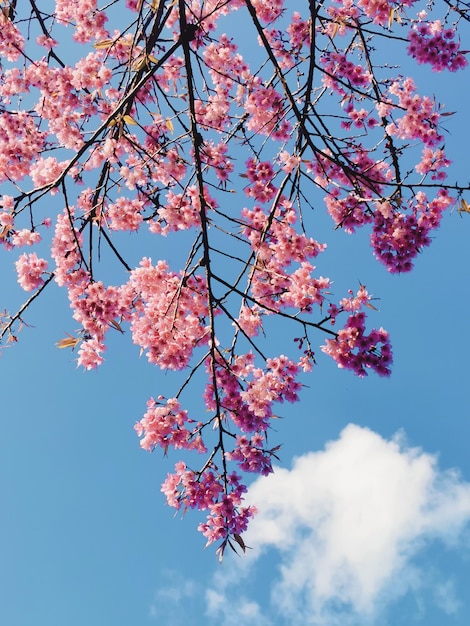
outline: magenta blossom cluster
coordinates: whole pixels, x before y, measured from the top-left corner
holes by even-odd
[[[409,55],[415,59],[421,64],[431,64],[433,71],[440,72],[444,70],[457,71],[466,67],[468,63],[465,56],[465,53],[460,50],[460,43],[455,40],[456,33],[454,29],[448,28],[444,28],[440,20],[430,22],[418,22],[410,31],[408,37],[410,42],[407,48]]]
[[[209,511],[206,522],[200,524],[198,528],[207,539],[207,545],[219,540],[226,541],[228,537],[241,535],[246,529],[250,518],[255,514],[256,510],[253,506],[241,506],[246,487],[241,482],[241,477],[234,472],[226,477],[225,490],[218,470],[215,466],[198,473],[188,469],[184,462],[180,462],[175,465],[175,473],[168,475],[161,489],[167,499],[168,504],[178,509],[186,509],[190,508]]]
[[[274,450],[265,451],[264,446],[265,437],[260,433],[256,433],[249,439],[246,435],[236,436],[236,445],[233,451],[225,453],[225,458],[230,461],[237,461],[240,469],[245,472],[258,473],[262,475],[267,475],[272,473],[271,455],[274,454]]]
[[[298,401],[298,393],[301,386],[297,379],[299,368],[297,364],[283,355],[279,357],[268,360],[264,369],[255,366],[253,353],[238,356],[230,368],[222,361],[218,363],[215,369],[215,387],[212,381],[207,384],[204,395],[205,403],[208,409],[214,411],[222,411],[225,418],[234,423],[243,433],[256,432],[265,432],[270,426],[270,421],[273,415],[273,403],[286,401],[293,402]]]
[[[371,331],[368,336],[365,332],[365,314],[361,312],[350,315],[344,328],[339,331],[336,339],[327,339],[321,350],[336,360],[339,368],[351,369],[355,374],[361,377],[367,375],[367,370],[371,369],[381,376],[390,376],[390,368],[392,361],[392,353],[388,334],[383,328]]]
[[[412,203],[412,214],[404,214],[393,209],[389,202],[378,202],[374,220],[374,229],[370,239],[377,259],[385,265],[390,272],[395,273],[411,271],[413,258],[425,247],[431,243],[430,232],[439,226],[443,212],[453,203],[453,198],[449,196],[447,190],[440,190],[437,196],[430,201],[424,192],[418,192]]]

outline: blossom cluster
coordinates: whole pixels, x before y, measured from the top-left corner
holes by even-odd
[[[162,486],[162,491],[166,496],[168,504],[178,509],[196,508],[200,510],[210,510],[206,522],[200,524],[198,528],[207,539],[207,545],[220,540],[226,541],[228,537],[241,535],[246,529],[250,518],[256,513],[255,506],[241,506],[246,487],[241,483],[241,477],[234,472],[226,477],[226,490],[223,489],[220,478],[217,474],[217,467],[211,468],[201,473],[197,473],[187,468],[185,463],[180,462],[175,465],[175,474],[169,474]]]
[[[256,262],[252,272],[251,291],[257,302],[261,303],[270,310],[278,310],[288,308],[311,311],[313,305],[321,305],[324,299],[324,292],[330,285],[329,279],[324,277],[313,277],[315,267],[308,261],[325,250],[326,246],[299,232],[295,229],[297,217],[292,205],[286,198],[282,198],[272,220],[258,205],[251,210],[243,209],[242,214],[246,225],[244,231],[251,246],[256,253]],[[295,269],[290,268],[293,264]]]
[[[283,355],[273,359],[268,359],[265,369],[255,367],[253,353],[250,352],[244,355],[240,355],[229,368],[225,362],[218,363],[215,368],[215,377],[216,387],[211,380],[207,383],[204,395],[205,404],[209,410],[216,411],[220,408],[226,417],[231,420],[242,433],[263,432],[268,429],[273,413],[273,403],[286,401],[295,402],[298,398],[298,393],[301,386],[297,379],[299,369],[298,365]]]
[[[44,259],[38,258],[37,254],[34,252],[30,254],[22,254],[16,262],[16,268],[18,276],[18,281],[21,287],[26,291],[32,291],[41,286],[44,282],[43,275],[46,271],[48,267],[48,262]]]
[[[170,446],[178,449],[185,448],[190,450],[196,449],[200,452],[207,451],[198,432],[200,424],[190,430],[186,426],[189,420],[187,411],[181,409],[179,401],[175,398],[169,399],[163,404],[164,397],[160,396],[156,402],[152,397],[147,403],[147,411],[142,419],[136,424],[135,429],[138,435],[142,437],[140,441],[141,447],[152,452],[158,445],[167,451]]]
[[[163,369],[181,370],[188,366],[194,349],[208,343],[210,336],[207,321],[209,316],[206,286],[203,277],[199,275],[188,276],[184,282],[182,276],[169,270],[168,265],[162,261],[153,266],[150,259],[144,258],[139,267],[132,271],[128,283],[122,287],[121,292],[125,294],[125,301],[131,302],[130,312],[125,315],[130,322],[133,342],[145,351],[149,362],[157,365]]]
[[[434,71],[439,72],[447,69],[453,72],[457,71],[465,67],[468,63],[463,53],[460,49],[459,42],[454,41],[455,35],[455,30],[449,28],[445,29],[439,19],[433,22],[419,22],[409,31],[409,46],[406,48],[410,56],[416,59],[418,63],[423,64],[429,63]]]
[[[363,312],[351,314],[344,328],[339,331],[336,339],[327,339],[322,350],[336,361],[339,368],[346,368],[351,370],[360,377],[367,375],[367,369],[371,369],[381,376],[388,376],[390,372],[390,367],[392,360],[392,353],[388,333],[383,329],[373,330],[368,336],[365,332],[365,316]]]
[[[378,203],[378,207],[375,213],[374,228],[371,238],[371,242],[376,258],[385,265],[390,272],[397,273],[410,271],[413,265],[412,260],[422,249],[431,243],[430,232],[439,226],[443,212],[453,203],[453,199],[446,190],[440,190],[437,196],[430,201],[424,192],[418,192],[412,203],[412,213],[406,214],[397,211],[391,210],[387,203]]]
[[[372,77],[370,73],[366,71],[364,67],[349,60],[346,54],[337,52],[328,52],[323,55],[322,60],[324,68],[323,82],[325,86],[330,88],[334,91],[343,96],[347,93],[348,86],[360,87],[365,88],[370,84]]]

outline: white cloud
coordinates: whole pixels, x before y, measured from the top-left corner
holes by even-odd
[[[458,604],[453,586],[435,578],[431,583],[425,571],[421,571],[413,558],[437,539],[451,547],[459,545],[459,537],[470,519],[470,485],[462,481],[455,471],[439,471],[436,457],[416,448],[408,448],[400,435],[389,442],[368,429],[349,424],[342,432],[338,440],[329,443],[324,451],[307,454],[296,459],[291,470],[276,468],[274,475],[257,480],[249,489],[248,498],[260,509],[246,536],[246,542],[255,548],[240,563],[237,574],[218,572],[212,592],[218,601],[208,605],[208,614],[215,617],[223,605],[225,614],[237,613],[237,602],[231,605],[226,590],[233,590],[239,577],[250,575],[260,555],[274,549],[279,553],[280,561],[271,590],[271,609],[287,624],[332,624],[378,623],[381,609],[408,592],[432,585],[435,589],[435,604],[450,614],[457,610]]]
[[[434,590],[437,606],[447,614],[452,615],[456,613],[460,609],[461,604],[457,598],[454,584],[452,580],[448,580],[436,585]]]
[[[206,591],[207,615],[217,617],[216,621],[224,626],[263,626],[270,626],[271,622],[266,619],[259,604],[252,600],[247,599],[246,596],[236,594],[236,599],[227,597],[227,580],[225,579],[223,583],[224,591],[209,589]]]
[[[194,611],[191,610],[197,597],[201,593],[200,586],[195,581],[186,578],[181,574],[174,570],[168,570],[160,574],[165,578],[166,584],[162,585],[156,590],[153,601],[150,607],[150,617],[156,620],[160,625],[183,626],[195,626],[197,622],[193,621]]]

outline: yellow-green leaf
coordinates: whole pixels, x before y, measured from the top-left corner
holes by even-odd
[[[70,335],[67,332],[67,337],[64,338],[55,343],[56,347],[60,349],[69,348],[75,349],[75,347],[83,340],[80,338],[74,337]]]
[[[463,199],[462,198],[458,211],[461,212],[470,213],[470,205]]]
[[[123,118],[124,122],[131,125],[137,125],[137,122],[129,115],[124,115]]]
[[[112,46],[114,42],[114,40],[112,39],[105,39],[101,41],[95,43],[94,46],[97,49],[106,49]]]
[[[145,56],[141,56],[133,63],[132,68],[132,70],[137,71],[138,71],[147,67],[148,67],[148,60],[146,56],[144,55]]]

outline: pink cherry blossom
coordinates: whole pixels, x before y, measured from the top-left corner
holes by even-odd
[[[31,246],[37,243],[41,240],[41,236],[37,231],[33,231],[26,228],[18,231],[15,231],[12,237],[12,242],[14,246],[18,247],[27,246]]]
[[[16,61],[20,56],[25,42],[24,38],[19,30],[12,21],[7,18],[5,14],[0,15],[0,52],[1,56],[6,58],[10,62]]]
[[[116,202],[108,205],[106,213],[110,226],[114,230],[121,230],[138,231],[143,219],[142,215],[143,205],[143,201],[138,199],[130,199],[123,197],[119,197]]]
[[[44,284],[43,275],[47,270],[48,266],[47,260],[39,258],[36,253],[31,253],[29,254],[22,254],[16,262],[16,268],[18,276],[18,281],[21,287],[26,291],[32,291]]]
[[[105,349],[105,345],[94,339],[87,339],[80,344],[77,361],[78,365],[87,370],[95,369],[96,368],[103,363],[103,357],[101,356]]]

